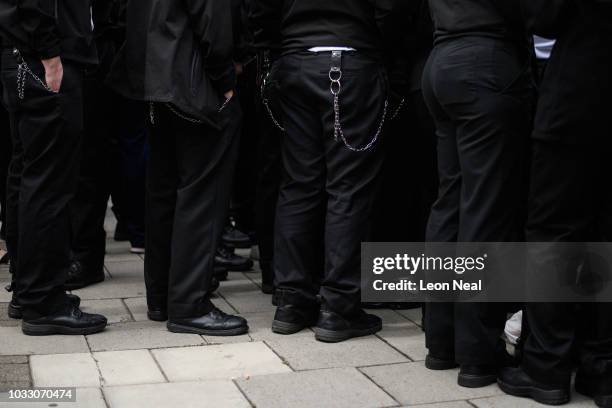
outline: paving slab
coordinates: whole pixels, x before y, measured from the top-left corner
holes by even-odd
[[[271,327],[274,315],[274,311],[267,311],[269,312],[251,313],[244,313],[240,315],[246,319],[247,319],[250,329],[249,334],[253,340],[258,341],[277,340],[281,341],[288,338],[287,336],[278,334],[272,332]],[[309,329],[305,329],[290,336],[292,337],[303,336],[313,337],[314,333]]]
[[[471,400],[470,403],[478,408],[513,408],[517,407],[524,408],[543,408],[548,406],[546,405],[540,404],[529,399],[517,398],[505,395],[495,397]],[[596,408],[596,404],[591,399],[575,393],[572,396],[572,401],[563,407],[572,408]]]
[[[0,355],[20,355],[43,354],[78,353],[88,352],[89,349],[83,336],[27,336],[22,333],[20,325],[13,327],[0,327]]]
[[[101,300],[83,300],[81,303],[81,308],[84,312],[101,314],[107,317],[109,324],[119,323],[132,321],[132,318],[129,312],[123,303],[121,299],[105,299]]]
[[[26,359],[26,363],[0,363],[0,392],[5,392],[12,388],[29,388],[31,385],[30,369]]]
[[[166,381],[157,364],[148,350],[133,350],[127,351],[97,352],[93,353],[93,357],[97,364],[102,376],[102,386],[128,385],[158,383],[162,383]]]
[[[14,327],[19,325],[20,321],[15,319],[11,319],[8,315],[8,307],[9,303],[0,303],[0,327]],[[2,290],[1,287],[0,290]]]
[[[406,362],[408,359],[376,337],[372,336],[349,340],[341,343],[328,344],[316,341],[313,336],[291,336],[278,340],[269,340],[265,342],[295,370],[304,370],[326,368],[355,367]]]
[[[27,403],[27,405],[22,402],[10,403],[0,403],[0,408],[47,408],[51,407],[58,408],[107,408],[103,398],[101,390],[98,388],[78,388],[76,391],[76,402],[60,402],[51,404],[47,402],[33,403]]]
[[[381,310],[377,311],[369,311],[383,318],[383,330],[377,334],[379,337],[414,361],[424,361],[427,354],[427,350],[425,346],[425,337],[424,333],[420,327],[405,317],[391,310]]]
[[[468,402],[464,401],[454,401],[456,402],[439,403],[420,405],[415,405],[408,407],[409,406],[399,407],[402,408],[474,408],[472,404],[471,406]]]
[[[475,389],[464,388],[457,385],[457,378],[458,370],[438,371],[432,371],[425,368],[422,362],[361,368],[361,371],[390,394],[401,403],[410,406],[414,405],[453,401],[502,395],[502,391],[496,385]]]
[[[121,277],[125,277],[129,276],[134,277],[138,277],[142,281],[144,281],[144,262],[140,258],[129,261],[118,261],[106,264],[106,268],[113,279],[117,279]]]
[[[253,342],[249,343],[214,345],[202,347],[193,347],[153,350],[152,352],[170,382],[217,379],[228,379],[276,373],[291,372],[290,368],[262,342]]]
[[[4,288],[6,286],[10,284],[11,280],[9,276],[5,276],[4,278],[0,279],[0,302],[6,303],[10,302],[12,297],[12,293],[7,292]]]
[[[195,382],[171,383],[147,385],[112,387],[105,388],[104,392],[109,408],[167,408],[171,407],[192,408],[249,408],[250,405],[232,381],[228,380],[211,380],[213,381]]]
[[[420,326],[422,325],[422,308],[418,308],[416,309],[398,310],[396,312],[403,316],[407,318],[416,324]]]
[[[348,408],[393,406],[397,404],[392,398],[354,368],[345,368],[343,369],[328,369],[259,376],[237,380],[238,385],[253,404],[258,407],[275,408],[282,408],[289,407],[293,408],[324,407]]]
[[[239,313],[248,313],[267,312],[275,310],[274,306],[271,303],[271,297],[263,294],[255,284],[249,280],[240,281],[231,286],[223,285],[230,282],[223,282],[219,291],[223,298],[227,300]]]
[[[73,354],[63,354],[39,355],[30,357],[30,364],[32,375],[32,380],[35,387],[100,387],[100,375],[95,361],[90,353],[75,353]]]
[[[108,279],[103,282],[75,291],[73,293],[79,296],[84,300],[111,299],[138,297],[142,297],[146,295],[144,281],[142,277],[132,276],[120,276],[112,279]]]
[[[92,335],[86,337],[92,351],[109,351],[128,350],[191,346],[204,345],[205,341],[202,337],[195,334],[182,334],[172,333],[167,330],[164,322],[138,322],[122,323],[108,326],[104,332]]]

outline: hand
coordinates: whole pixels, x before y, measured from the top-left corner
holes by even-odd
[[[62,62],[60,56],[48,59],[42,61],[45,71],[45,80],[47,85],[51,91],[56,93],[60,90],[63,79],[63,67]]]
[[[244,71],[244,67],[242,63],[234,63],[236,75],[242,75],[243,71]]]
[[[225,93],[224,94],[225,99],[228,100],[232,98],[233,98],[234,94],[234,92],[235,91],[231,90]]]

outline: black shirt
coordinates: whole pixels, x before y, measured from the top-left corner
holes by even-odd
[[[3,46],[18,47],[23,53],[32,54],[42,59],[60,56],[64,59],[83,64],[97,64],[96,48],[93,39],[91,15],[91,0],[0,0],[0,34]]]
[[[464,36],[483,36],[511,40],[524,41],[526,37],[520,5],[514,0],[428,0],[435,26],[435,43],[449,39]]]
[[[309,49],[318,46],[336,46],[351,47],[360,51],[378,53],[393,42],[395,33],[391,32],[390,21],[395,0],[253,0],[251,22],[253,26],[256,46],[260,48],[281,48],[283,52]]]

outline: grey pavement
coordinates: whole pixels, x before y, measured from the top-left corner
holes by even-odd
[[[109,240],[106,262],[106,282],[76,292],[83,300],[84,311],[105,313],[111,322],[105,332],[89,336],[27,337],[20,332],[20,322],[8,318],[5,311],[11,295],[0,289],[0,392],[13,388],[46,387],[77,387],[77,403],[59,403],[53,406],[70,408],[273,407],[349,407],[505,408],[541,406],[529,401],[506,396],[495,386],[474,390],[456,386],[456,371],[434,372],[425,369],[423,363],[425,357],[424,336],[420,326],[421,310],[399,311],[376,311],[384,319],[384,329],[377,335],[335,344],[318,343],[310,329],[291,336],[281,336],[271,332],[270,325],[274,310],[270,297],[259,292],[259,269],[246,273],[231,273],[228,282],[223,282],[214,302],[225,311],[242,315],[249,320],[249,334],[232,338],[169,333],[164,324],[147,321],[142,257],[130,254],[128,245]],[[0,403],[1,408],[49,407],[48,403]],[[575,395],[570,407],[595,407],[591,401]],[[0,268],[0,286],[9,282],[8,268],[3,264]],[[113,221],[108,217],[106,230],[113,231]]]

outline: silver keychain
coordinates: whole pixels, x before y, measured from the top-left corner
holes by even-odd
[[[275,117],[271,108],[269,104],[269,101],[265,94],[265,88],[271,72],[268,72],[263,79],[260,92],[261,92],[261,96],[262,102],[265,107],[267,111],[269,116],[274,124],[280,131],[285,132],[285,129]]]
[[[25,98],[25,85],[28,74],[36,81],[46,90],[51,93],[55,93],[47,84],[32,71],[27,63],[24,59],[19,50],[15,48],[13,51],[13,55],[14,55],[18,63],[17,68],[17,86],[18,98],[22,100]]]
[[[339,98],[342,88],[341,82],[342,76],[341,61],[342,51],[332,51],[332,64],[328,75],[331,82],[330,85],[330,91],[333,96],[334,122],[334,139],[336,140],[341,139],[347,148],[354,152],[363,152],[372,148],[378,140],[382,132],[387,117],[388,109],[388,100],[385,100],[381,121],[375,134],[371,141],[365,146],[358,148],[353,146],[348,142],[341,125],[340,101]]]

